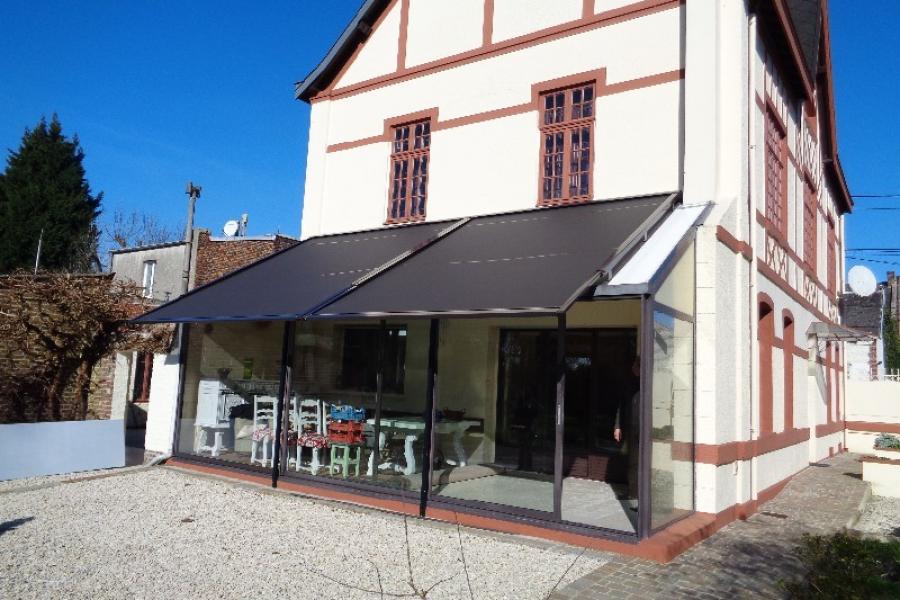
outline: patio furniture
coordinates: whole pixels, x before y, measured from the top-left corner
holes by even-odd
[[[370,455],[368,464],[367,475],[373,477],[375,468],[374,460],[377,453],[379,457],[386,444],[387,436],[400,434],[404,436],[404,456],[406,464],[402,466],[389,462],[382,463],[378,465],[379,470],[392,469],[408,476],[416,472],[416,461],[413,445],[425,431],[425,421],[422,417],[412,416],[400,418],[381,418],[378,450]],[[451,434],[456,460],[446,460],[449,465],[465,467],[467,463],[462,441],[465,431],[474,426],[478,426],[479,422],[471,420],[460,420],[458,421],[442,421],[435,423],[435,432],[441,434]],[[366,422],[374,427],[376,419],[370,419]]]
[[[274,450],[275,428],[278,409],[278,399],[272,396],[254,396],[254,414],[250,464],[252,465],[257,463],[263,466],[270,466],[274,458]],[[257,457],[261,445],[262,451],[262,459]],[[271,458],[269,452],[271,446],[272,452]]]
[[[354,467],[354,476],[359,477],[362,448],[362,444],[352,444],[332,443],[331,448],[330,463],[329,470],[333,476],[339,468],[344,479],[349,476],[349,467]]]
[[[230,391],[224,383],[217,379],[205,378],[198,383],[198,398],[197,413],[194,424],[195,432],[193,451],[198,455],[207,452],[213,457],[217,457],[223,451],[228,449],[224,442],[224,435],[231,425],[227,415],[226,407],[241,402],[241,398]],[[208,442],[212,434],[212,444]]]
[[[329,410],[330,406],[318,398],[307,398],[300,401],[299,408],[297,412],[296,425],[297,436],[295,458],[289,459],[294,463],[296,471],[305,470],[316,476],[321,466],[320,457],[320,450],[329,448],[329,443],[326,436],[327,424],[330,420]],[[302,458],[304,448],[310,448],[311,459],[308,465],[303,465]]]

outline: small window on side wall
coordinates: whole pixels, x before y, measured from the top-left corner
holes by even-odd
[[[154,260],[144,261],[143,267],[142,294],[144,298],[153,298],[153,291],[155,276],[156,261]]]
[[[393,127],[392,141],[391,177],[387,223],[400,223],[420,221],[425,220],[426,212],[427,192],[430,155],[431,122],[427,119]]]
[[[593,82],[543,93],[540,97],[541,125],[541,186],[538,206],[548,206],[586,201],[592,199],[592,178],[594,143],[594,116],[595,88]]]

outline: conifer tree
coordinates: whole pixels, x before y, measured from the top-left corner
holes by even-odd
[[[97,269],[97,231],[95,220],[99,216],[102,193],[92,194],[83,166],[84,154],[76,134],[70,139],[64,136],[58,117],[54,114],[49,124],[44,117],[34,129],[26,129],[18,151],[10,151],[5,172],[0,177],[0,275],[20,268],[33,269],[39,238],[43,229],[40,267],[46,270],[83,272]]]

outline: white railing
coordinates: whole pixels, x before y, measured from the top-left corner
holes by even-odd
[[[889,372],[884,373],[879,379],[883,381],[887,381],[900,382],[900,370],[894,369]]]

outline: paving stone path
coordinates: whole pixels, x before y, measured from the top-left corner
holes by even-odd
[[[831,533],[853,524],[867,495],[868,485],[861,480],[861,466],[855,455],[844,454],[811,466],[796,476],[775,499],[763,505],[758,512],[745,521],[735,521],[666,565],[619,556],[552,595],[555,600],[597,600],[607,598],[644,600],[657,598],[710,600],[744,598],[784,598],[779,581],[795,579],[801,567],[791,552],[803,532],[818,534]]]

